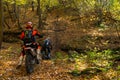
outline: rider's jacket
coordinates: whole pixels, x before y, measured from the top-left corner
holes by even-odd
[[[37,36],[41,37],[43,35],[39,35],[41,34],[36,30],[32,30],[32,34],[30,35],[32,35],[31,42],[34,42],[32,43],[36,42],[36,40],[35,36]],[[25,31],[22,31],[20,35],[20,39],[23,40],[24,44],[26,43],[25,36]]]

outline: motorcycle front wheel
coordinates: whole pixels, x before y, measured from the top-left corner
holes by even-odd
[[[26,72],[30,74],[31,73],[34,71],[33,67],[34,63],[33,60],[34,62],[34,57],[32,56],[30,52],[26,54],[25,62]]]

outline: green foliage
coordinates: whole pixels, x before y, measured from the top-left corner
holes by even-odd
[[[19,5],[23,5],[27,3],[27,1],[25,0],[16,0],[16,4]]]
[[[80,71],[77,69],[75,69],[71,72],[69,73],[72,74],[74,76],[79,76],[80,75]]]
[[[112,13],[114,18],[118,20],[120,20],[120,14],[119,16],[120,8],[120,4],[119,0],[111,0],[110,12]]]
[[[59,3],[58,0],[50,0],[49,4],[50,2],[50,7],[56,6],[60,4]]]
[[[93,64],[97,66],[103,66],[106,67],[104,66],[108,67],[111,66],[112,63],[109,62],[110,58],[111,60],[113,56],[112,57],[113,53],[112,55],[113,51],[109,49],[107,50],[105,50],[101,52],[95,50],[93,51],[88,51],[87,53],[87,57],[88,63]]]
[[[113,51],[109,49],[105,50],[102,52],[107,58],[108,55],[112,55]]]
[[[46,6],[51,7],[58,6],[59,4],[58,0],[41,0],[40,4],[41,6],[41,10],[44,12],[46,10]]]
[[[119,70],[120,70],[120,65],[116,68]]]
[[[79,58],[79,54],[73,53],[72,52],[71,57],[75,58]]]
[[[87,51],[86,54],[79,54],[81,55],[77,54],[74,54],[73,57],[75,60],[74,68],[71,72],[71,73],[73,76],[77,76],[87,74],[91,75],[90,74],[94,75],[92,74],[96,74],[100,72],[105,72],[110,71],[108,70],[112,68],[114,63],[113,62],[111,59],[115,56],[113,56],[114,51],[109,49],[101,51],[98,51],[95,47],[95,49],[91,51]],[[81,71],[80,72],[80,68],[81,64],[84,64],[84,62],[88,62],[86,63],[90,65],[90,67],[86,68]],[[117,69],[119,70],[120,69],[119,65]]]
[[[56,52],[55,56],[57,57],[55,58],[62,59],[63,57],[61,52]]]
[[[4,2],[9,2],[7,3],[14,4],[15,3],[17,5],[23,5],[27,3],[27,0],[4,0]]]
[[[105,30],[108,26],[103,23],[100,24],[100,29],[104,29]]]
[[[120,8],[119,4],[120,4],[119,0],[115,0],[105,1],[99,1],[101,2],[94,0],[89,1],[87,0],[65,0],[66,5],[65,3],[64,7],[69,6],[75,8],[77,8],[79,12],[83,12],[81,14],[87,13],[87,11],[91,11],[92,9],[92,11],[96,8],[96,4],[98,8],[102,8],[103,12],[103,13],[107,11],[109,12],[110,11],[113,15],[114,18],[119,20],[120,18],[119,11],[120,13]],[[42,12],[46,11],[46,8],[51,8],[56,6],[60,6],[58,7],[62,6],[60,4],[60,0],[40,0],[40,4]],[[33,5],[37,5],[37,0],[8,0],[4,0],[4,2],[9,2],[7,3],[12,4],[16,3],[16,5],[23,5],[27,4],[31,5],[31,2],[33,1],[36,3]]]
[[[2,0],[5,2],[9,2],[7,3],[13,4],[14,2],[14,0]]]

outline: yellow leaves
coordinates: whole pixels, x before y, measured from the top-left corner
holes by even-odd
[[[15,2],[12,0],[3,0],[6,2],[13,4]]]
[[[110,78],[111,80],[112,78],[117,76],[117,72],[112,69],[110,69],[105,75],[105,76]]]
[[[92,19],[91,17],[90,21],[94,20]]]
[[[49,7],[55,6],[59,4],[58,0],[41,0],[41,5],[44,5],[45,8],[47,4],[48,6],[49,4]]]
[[[106,42],[102,42],[103,45],[108,45],[109,40],[104,41]]]
[[[81,59],[79,58],[75,58],[74,70],[78,70],[81,71],[87,68],[88,67],[86,63]]]
[[[95,15],[91,15],[90,17],[90,21],[92,21],[96,20],[96,16]]]
[[[100,76],[95,76],[91,79],[89,80],[102,80],[98,77]]]
[[[113,15],[113,17],[119,20],[120,20],[120,14],[119,16],[120,8],[120,4],[118,0],[114,0],[113,4],[110,8],[110,10]]]
[[[100,60],[96,62],[95,61],[96,65],[100,66],[104,66],[103,67],[108,65],[108,61],[106,60]]]
[[[33,80],[40,80],[38,79],[43,80],[102,80],[104,77],[104,76],[99,75],[99,74],[103,74],[105,73],[105,78],[106,77],[112,79],[117,75],[118,75],[116,71],[112,69],[111,69],[108,71],[99,73],[98,71],[95,75],[92,75],[92,78],[90,73],[90,76],[88,73],[87,77],[88,76],[86,79],[84,79],[80,76],[76,77],[69,75],[68,72],[71,72],[69,71],[76,69],[74,68],[78,69],[78,73],[79,72],[92,66],[87,66],[90,64],[85,62],[87,59],[86,55],[82,54],[83,55],[76,55],[75,59],[75,63],[70,63],[66,61],[68,60],[64,59],[48,60],[43,60],[40,65],[36,65],[35,68],[35,70],[33,74],[32,73],[30,78]],[[22,65],[21,69],[19,70],[12,70],[15,69],[16,63],[18,61],[12,60],[11,61],[9,56],[8,58],[5,62],[4,60],[5,60],[4,58],[2,62],[1,60],[0,63],[2,66],[0,66],[0,77],[5,77],[7,80],[8,78],[12,80],[12,79],[14,80],[18,79],[23,80],[27,80],[28,78],[27,76],[26,78],[25,68],[26,67]],[[106,60],[102,60],[102,56],[105,54],[101,53],[103,54],[99,53],[95,53],[96,54],[95,56],[101,55],[99,56],[101,56],[97,61],[93,61],[97,64],[97,62],[99,66],[103,66],[103,70],[104,68],[104,66],[108,65],[108,59]],[[10,53],[13,47],[11,46],[7,48],[8,53],[10,50]],[[96,52],[97,48],[94,48]],[[62,55],[62,52],[60,52],[57,54],[61,53]],[[89,77],[91,78],[88,79],[87,78]],[[109,52],[108,50],[106,53]],[[96,58],[92,59],[95,60],[95,59]],[[92,54],[91,52],[90,55]],[[100,78],[103,77],[102,79]],[[14,55],[16,55],[15,53]],[[57,55],[59,56],[61,55]],[[106,56],[108,56],[107,54]],[[75,55],[75,52],[74,53]],[[64,55],[65,57],[65,54]],[[93,56],[94,58],[94,55]]]
[[[10,4],[13,4],[16,3],[17,5],[23,5],[23,4],[26,4],[27,0],[16,0],[14,1],[14,0],[4,0],[6,2],[10,3]],[[15,2],[16,1],[16,2]]]
[[[107,10],[104,10],[103,13],[104,17],[106,14]]]
[[[11,51],[12,49],[12,47],[10,47],[9,46],[8,51]]]

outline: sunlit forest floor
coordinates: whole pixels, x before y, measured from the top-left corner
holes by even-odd
[[[18,43],[3,43],[2,49],[0,53],[0,80],[120,80],[120,69],[119,62],[120,64],[119,58],[115,61],[117,62],[113,62],[115,56],[116,57],[115,60],[118,56],[119,52],[116,53],[118,54],[111,55],[113,56],[107,55],[108,57],[103,56],[105,57],[103,58],[107,58],[107,60],[105,59],[95,57],[91,55],[92,57],[82,54],[77,54],[79,53],[74,52],[75,55],[71,55],[74,57],[69,57],[66,53],[61,51],[57,52],[55,57],[50,60],[42,60],[40,64],[37,65],[36,63],[34,71],[31,75],[29,75],[26,73],[24,63],[23,64],[20,69],[16,69],[17,63],[21,49],[20,48],[20,44]],[[98,66],[99,64],[99,68]],[[107,50],[106,51],[107,53]],[[109,54],[109,51],[108,52]],[[97,59],[94,59],[95,58]],[[114,64],[115,63],[117,64]]]

